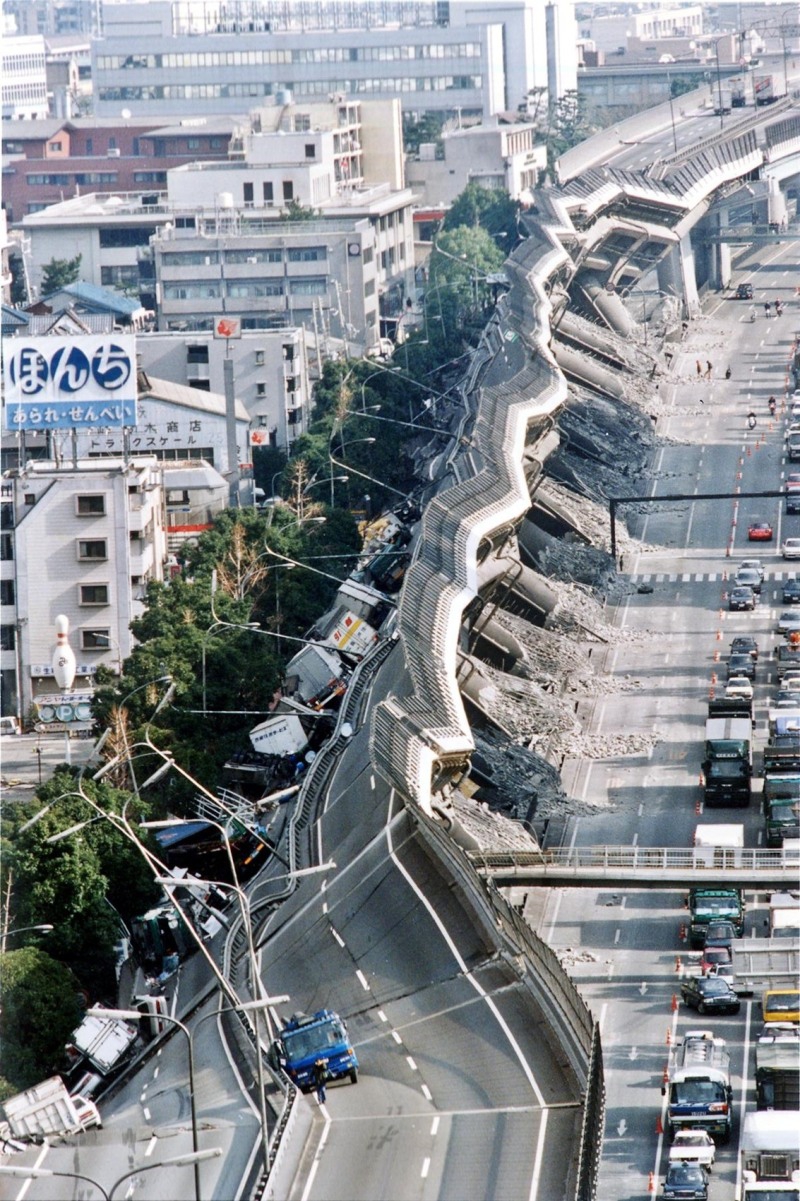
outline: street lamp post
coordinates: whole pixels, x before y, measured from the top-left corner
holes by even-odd
[[[173,1156],[153,1163],[142,1164],[120,1176],[107,1190],[92,1177],[76,1172],[69,1172],[37,1167],[21,1166],[5,1164],[0,1166],[0,1175],[30,1180],[39,1179],[62,1178],[86,1181],[94,1187],[105,1201],[113,1201],[113,1195],[121,1183],[143,1172],[173,1166],[185,1166],[220,1157],[223,1153],[221,1147],[216,1147],[190,1154]]]
[[[36,931],[43,933],[50,933],[55,927],[51,924],[43,923],[24,927],[18,927],[11,930],[4,929],[2,935],[0,942],[0,954],[5,953],[7,939],[17,934]]]
[[[390,485],[384,481],[379,480],[345,462],[340,461],[332,455],[329,448],[329,458],[332,464],[369,481],[381,488],[394,494],[405,498],[406,493]],[[377,440],[374,438],[367,438],[363,439],[356,439],[346,445],[348,448],[361,442],[373,443]]]

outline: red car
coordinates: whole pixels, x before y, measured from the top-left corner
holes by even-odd
[[[767,522],[757,521],[750,524],[748,528],[748,541],[772,541],[773,537],[773,527]]]

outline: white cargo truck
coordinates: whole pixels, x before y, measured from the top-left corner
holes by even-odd
[[[743,1184],[742,1201],[800,1201],[800,1121],[797,1113],[792,1111],[764,1110],[745,1115],[741,1140],[741,1176]]]
[[[694,841],[696,862],[709,867],[740,866],[742,857],[738,853],[744,846],[744,828],[742,824],[718,824],[700,825],[696,827]]]
[[[115,1017],[86,1016],[81,1024],[72,1034],[72,1045],[86,1061],[102,1075],[106,1075],[122,1062],[132,1048],[140,1033],[136,1026]]]
[[[19,1140],[40,1141],[46,1137],[74,1134],[89,1128],[102,1126],[99,1113],[94,1103],[83,1097],[70,1095],[61,1077],[54,1076],[4,1101],[1,1107],[4,1121],[0,1123],[0,1140],[7,1141],[9,1136]]]

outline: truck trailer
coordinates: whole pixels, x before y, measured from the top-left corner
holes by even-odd
[[[781,1110],[794,1111],[800,1124],[800,1046],[800,1029],[791,1023],[774,1022],[765,1027],[755,1044],[757,1109],[762,1110]]]
[[[75,1134],[91,1127],[98,1127],[102,1125],[99,1113],[93,1102],[80,1096],[71,1096],[61,1077],[54,1076],[4,1101],[1,1106],[4,1122],[0,1123],[0,1141],[10,1137],[21,1140],[39,1142],[48,1137]]]

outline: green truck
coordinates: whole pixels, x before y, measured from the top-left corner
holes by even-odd
[[[711,921],[726,920],[732,922],[737,938],[743,937],[745,908],[741,891],[733,888],[693,888],[689,895],[690,922],[689,931],[690,945],[695,948],[704,947],[707,928]]]

